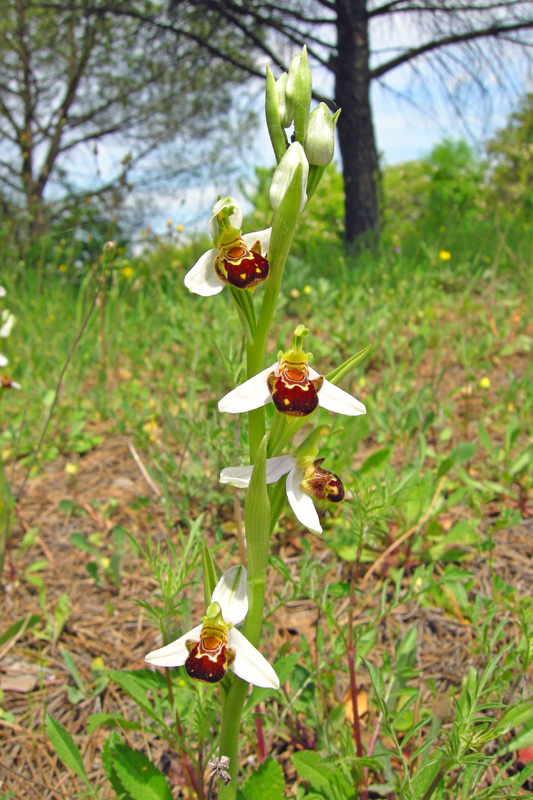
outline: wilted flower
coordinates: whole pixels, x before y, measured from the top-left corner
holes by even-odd
[[[287,474],[286,485],[287,498],[292,509],[298,520],[313,533],[322,533],[322,528],[312,499],[336,503],[344,500],[344,487],[339,477],[330,471],[323,469],[321,465],[324,460],[311,457],[296,458],[293,454],[270,458],[266,462],[266,484],[277,482],[283,475]],[[243,488],[248,488],[251,478],[253,466],[223,468],[219,481]]]
[[[185,285],[190,291],[203,296],[211,296],[223,290],[225,284],[230,284],[241,289],[252,289],[267,278],[269,271],[269,263],[266,257],[270,244],[271,228],[247,234],[241,235],[243,213],[237,202],[229,197],[218,200],[212,210],[209,228],[214,247],[203,254],[186,276],[184,280]]]
[[[168,667],[184,666],[190,677],[209,683],[219,682],[230,669],[243,680],[265,688],[279,689],[279,680],[272,667],[261,654],[234,626],[243,621],[248,611],[246,568],[239,565],[226,570],[216,586],[211,598],[211,603],[202,619],[202,623],[172,643],[148,654],[145,661],[157,666]]]
[[[284,353],[280,351],[277,362],[248,380],[224,396],[218,403],[219,411],[231,413],[241,413],[258,408],[272,401],[281,413],[291,416],[308,416],[320,405],[330,411],[355,416],[366,413],[366,408],[360,401],[327,380],[308,365],[309,355],[302,350],[303,339],[307,334],[307,329],[301,325],[296,328],[290,349]]]

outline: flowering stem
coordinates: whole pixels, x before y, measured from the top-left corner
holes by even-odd
[[[248,552],[248,589],[249,609],[242,632],[253,646],[257,646],[262,630],[266,575],[268,566],[271,512],[266,485],[266,460],[267,440],[265,434],[265,409],[261,408],[249,412],[248,419],[249,426],[250,460],[254,467],[245,505],[245,528]],[[284,267],[293,239],[302,198],[302,169],[299,165],[273,218],[271,243],[269,251],[270,272],[252,343],[247,342],[247,378],[252,377],[264,368],[267,341],[282,280]],[[237,789],[236,777],[238,768],[238,741],[242,711],[248,690],[248,684],[238,678],[234,678],[224,706],[220,738],[220,755],[230,757],[231,782],[219,789],[219,800],[235,800]]]

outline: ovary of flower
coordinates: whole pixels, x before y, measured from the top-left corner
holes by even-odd
[[[277,482],[283,475],[287,474],[286,491],[288,501],[297,519],[310,531],[317,534],[322,533],[322,528],[312,498],[319,500],[327,500],[334,503],[342,501],[344,497],[344,487],[338,476],[322,468],[321,464],[324,459],[315,460],[311,458],[298,459],[291,455],[269,458],[266,462],[266,480],[268,484]],[[231,467],[223,469],[220,475],[220,483],[227,483],[242,488],[247,488],[250,482],[253,468],[251,465],[241,467]]]
[[[145,660],[151,664],[163,667],[176,667],[184,665],[188,674],[195,679],[209,683],[219,682],[230,669],[243,680],[260,687],[279,689],[279,680],[274,670],[262,655],[234,626],[243,621],[248,610],[246,569],[239,565],[226,570],[212,593],[211,603],[202,619],[202,623],[172,643],[148,654]]]
[[[252,289],[267,278],[269,270],[269,264],[266,256],[270,246],[271,228],[242,235],[241,231],[243,216],[242,211],[236,201],[228,197],[219,200],[213,208],[209,226],[209,230],[215,246],[203,254],[185,277],[184,284],[191,292],[204,296],[209,296],[219,293],[227,283],[241,289]]]
[[[280,412],[292,416],[306,416],[313,412],[318,405],[330,411],[351,416],[366,414],[366,408],[361,402],[340,388],[326,380],[304,361],[295,362],[286,360],[286,355],[280,357],[278,361],[231,391],[218,402],[219,411],[230,413],[242,413],[261,407],[272,401]]]

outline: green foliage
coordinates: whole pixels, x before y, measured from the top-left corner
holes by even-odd
[[[487,143],[487,153],[491,170],[490,198],[495,202],[501,203],[507,208],[524,206],[530,212],[533,204],[533,165],[532,152],[533,130],[533,93],[528,93],[517,110],[512,114],[508,123]]]
[[[274,758],[268,757],[248,779],[245,784],[242,791],[238,793],[238,800],[284,800],[285,796],[284,789],[284,776],[281,768]]]

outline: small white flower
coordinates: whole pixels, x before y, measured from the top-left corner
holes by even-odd
[[[344,488],[338,476],[320,467],[323,459],[316,460],[311,457],[299,459],[292,455],[269,458],[266,462],[266,484],[277,482],[283,475],[287,474],[286,491],[288,501],[297,519],[310,531],[317,534],[322,533],[322,528],[312,498],[338,503],[344,498]],[[220,476],[220,482],[243,488],[248,488],[251,478],[253,466],[223,468]]]
[[[209,224],[209,230],[215,246],[203,254],[185,277],[184,284],[191,292],[204,296],[210,296],[219,293],[227,283],[242,289],[246,288],[251,289],[268,276],[269,266],[266,256],[270,246],[271,228],[241,235],[243,216],[242,210],[236,201],[228,196],[217,201],[213,208]]]
[[[14,315],[5,308],[0,315],[0,319],[2,323],[0,327],[0,338],[7,338],[11,332],[16,319]]]
[[[7,358],[1,353],[0,354],[0,367],[4,367],[9,363]]]
[[[226,570],[216,586],[202,623],[172,643],[148,654],[145,660],[149,663],[163,667],[173,667],[184,666],[191,677],[209,683],[218,682],[226,675],[228,668],[243,680],[261,687],[279,689],[279,680],[273,668],[256,648],[234,626],[243,621],[248,610],[246,569],[239,565]]]
[[[6,291],[4,287],[0,285],[0,298],[5,297],[6,293]]]

